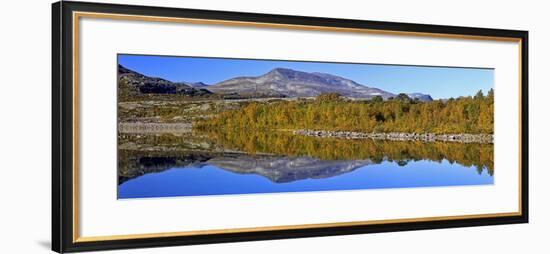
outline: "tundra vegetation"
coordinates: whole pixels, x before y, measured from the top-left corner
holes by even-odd
[[[380,97],[375,97],[370,100],[349,100],[335,93],[321,94],[313,100],[300,99],[296,100],[277,100],[265,103],[251,102],[236,109],[221,112],[213,117],[198,120],[193,126],[197,130],[223,129],[228,130],[285,130],[308,129],[338,131],[371,132],[379,133],[395,132],[418,133],[453,134],[463,133],[474,134],[493,134],[494,93],[492,89],[485,95],[480,91],[474,96],[455,98],[423,102],[409,98],[406,94],[400,94],[395,97],[384,100]]]

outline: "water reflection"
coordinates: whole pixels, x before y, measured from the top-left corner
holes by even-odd
[[[264,156],[234,155],[226,155],[213,158],[206,163],[228,171],[241,174],[254,174],[263,176],[275,183],[286,183],[306,179],[320,179],[333,177],[350,172],[358,168],[373,163],[369,160],[322,160],[309,157]]]
[[[297,135],[293,135],[288,132],[232,132],[219,130],[207,133],[209,138],[229,149],[239,150],[250,154],[263,153],[277,154],[288,156],[305,156],[317,158],[324,160],[363,160],[368,159],[378,163],[387,160],[391,162],[396,161],[405,166],[408,161],[428,160],[439,162],[446,159],[451,163],[457,163],[467,167],[474,166],[480,170],[487,169],[492,176],[493,172],[493,144],[486,144],[438,142],[405,141],[407,142],[373,140],[369,139],[358,140],[352,139],[309,137]]]
[[[196,133],[181,135],[162,134],[156,135],[129,135],[119,136],[119,198],[233,194],[299,191],[334,190],[461,185],[484,184],[493,184],[493,144],[481,144],[402,142],[363,140],[352,140],[296,136],[286,132],[266,132],[260,133],[218,132]]]

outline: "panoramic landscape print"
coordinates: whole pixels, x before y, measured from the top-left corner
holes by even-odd
[[[493,147],[494,111],[493,69],[342,63],[135,55],[118,54],[118,199],[162,197],[378,189],[481,185],[492,185],[494,181]]]

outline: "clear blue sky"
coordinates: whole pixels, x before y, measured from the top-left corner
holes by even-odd
[[[365,64],[322,63],[314,62],[298,62],[267,60],[257,60],[183,57],[161,56],[121,55],[117,56],[119,64],[148,76],[159,77],[172,81],[203,82],[207,84],[213,84],[231,78],[239,76],[258,76],[278,67],[308,72],[324,72],[353,80],[357,83],[395,93],[410,93],[417,92],[430,94],[434,99],[474,95],[480,88],[486,94],[489,89],[493,87],[494,82],[493,69],[459,68]]]

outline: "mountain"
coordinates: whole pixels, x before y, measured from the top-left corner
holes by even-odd
[[[282,68],[276,68],[265,74],[257,77],[237,77],[212,85],[208,86],[208,90],[215,93],[226,94],[237,94],[245,96],[261,96],[290,97],[314,97],[320,94],[325,93],[334,92],[346,97],[355,98],[371,98],[375,96],[380,96],[386,99],[395,95],[391,93],[377,88],[364,86],[348,79],[333,75],[324,73],[311,73]]]
[[[369,99],[375,96],[381,96],[384,100],[397,95],[374,87],[367,87],[349,79],[325,73],[314,72],[310,73],[283,68],[276,68],[263,75],[255,77],[237,77],[226,80],[213,85],[207,85],[201,82],[173,82],[160,78],[147,76],[118,65],[119,79],[119,90],[123,96],[136,96],[144,94],[176,94],[190,96],[202,96],[214,93],[223,95],[227,98],[232,96],[236,98],[241,97],[315,97],[324,93],[337,93],[345,97]],[[429,101],[433,100],[430,95],[418,93],[406,94],[413,99],[417,98],[421,101]]]
[[[197,88],[205,88],[209,86],[202,82],[193,82],[195,83],[190,83],[191,86]]]
[[[145,94],[176,94],[190,96],[200,96],[210,94],[212,93],[205,89],[193,87],[192,86],[182,82],[178,83],[173,82],[160,78],[146,76],[142,74],[126,68],[119,64],[118,67],[119,91],[123,96],[135,96]]]
[[[419,100],[424,102],[429,101],[433,101],[433,99],[430,95],[426,94],[418,93],[409,93],[411,94],[406,94],[412,99],[419,99]]]
[[[207,89],[208,85],[204,84],[206,83],[200,82],[187,82],[183,81],[185,82],[179,82],[175,84],[181,84],[189,86],[194,88]]]

